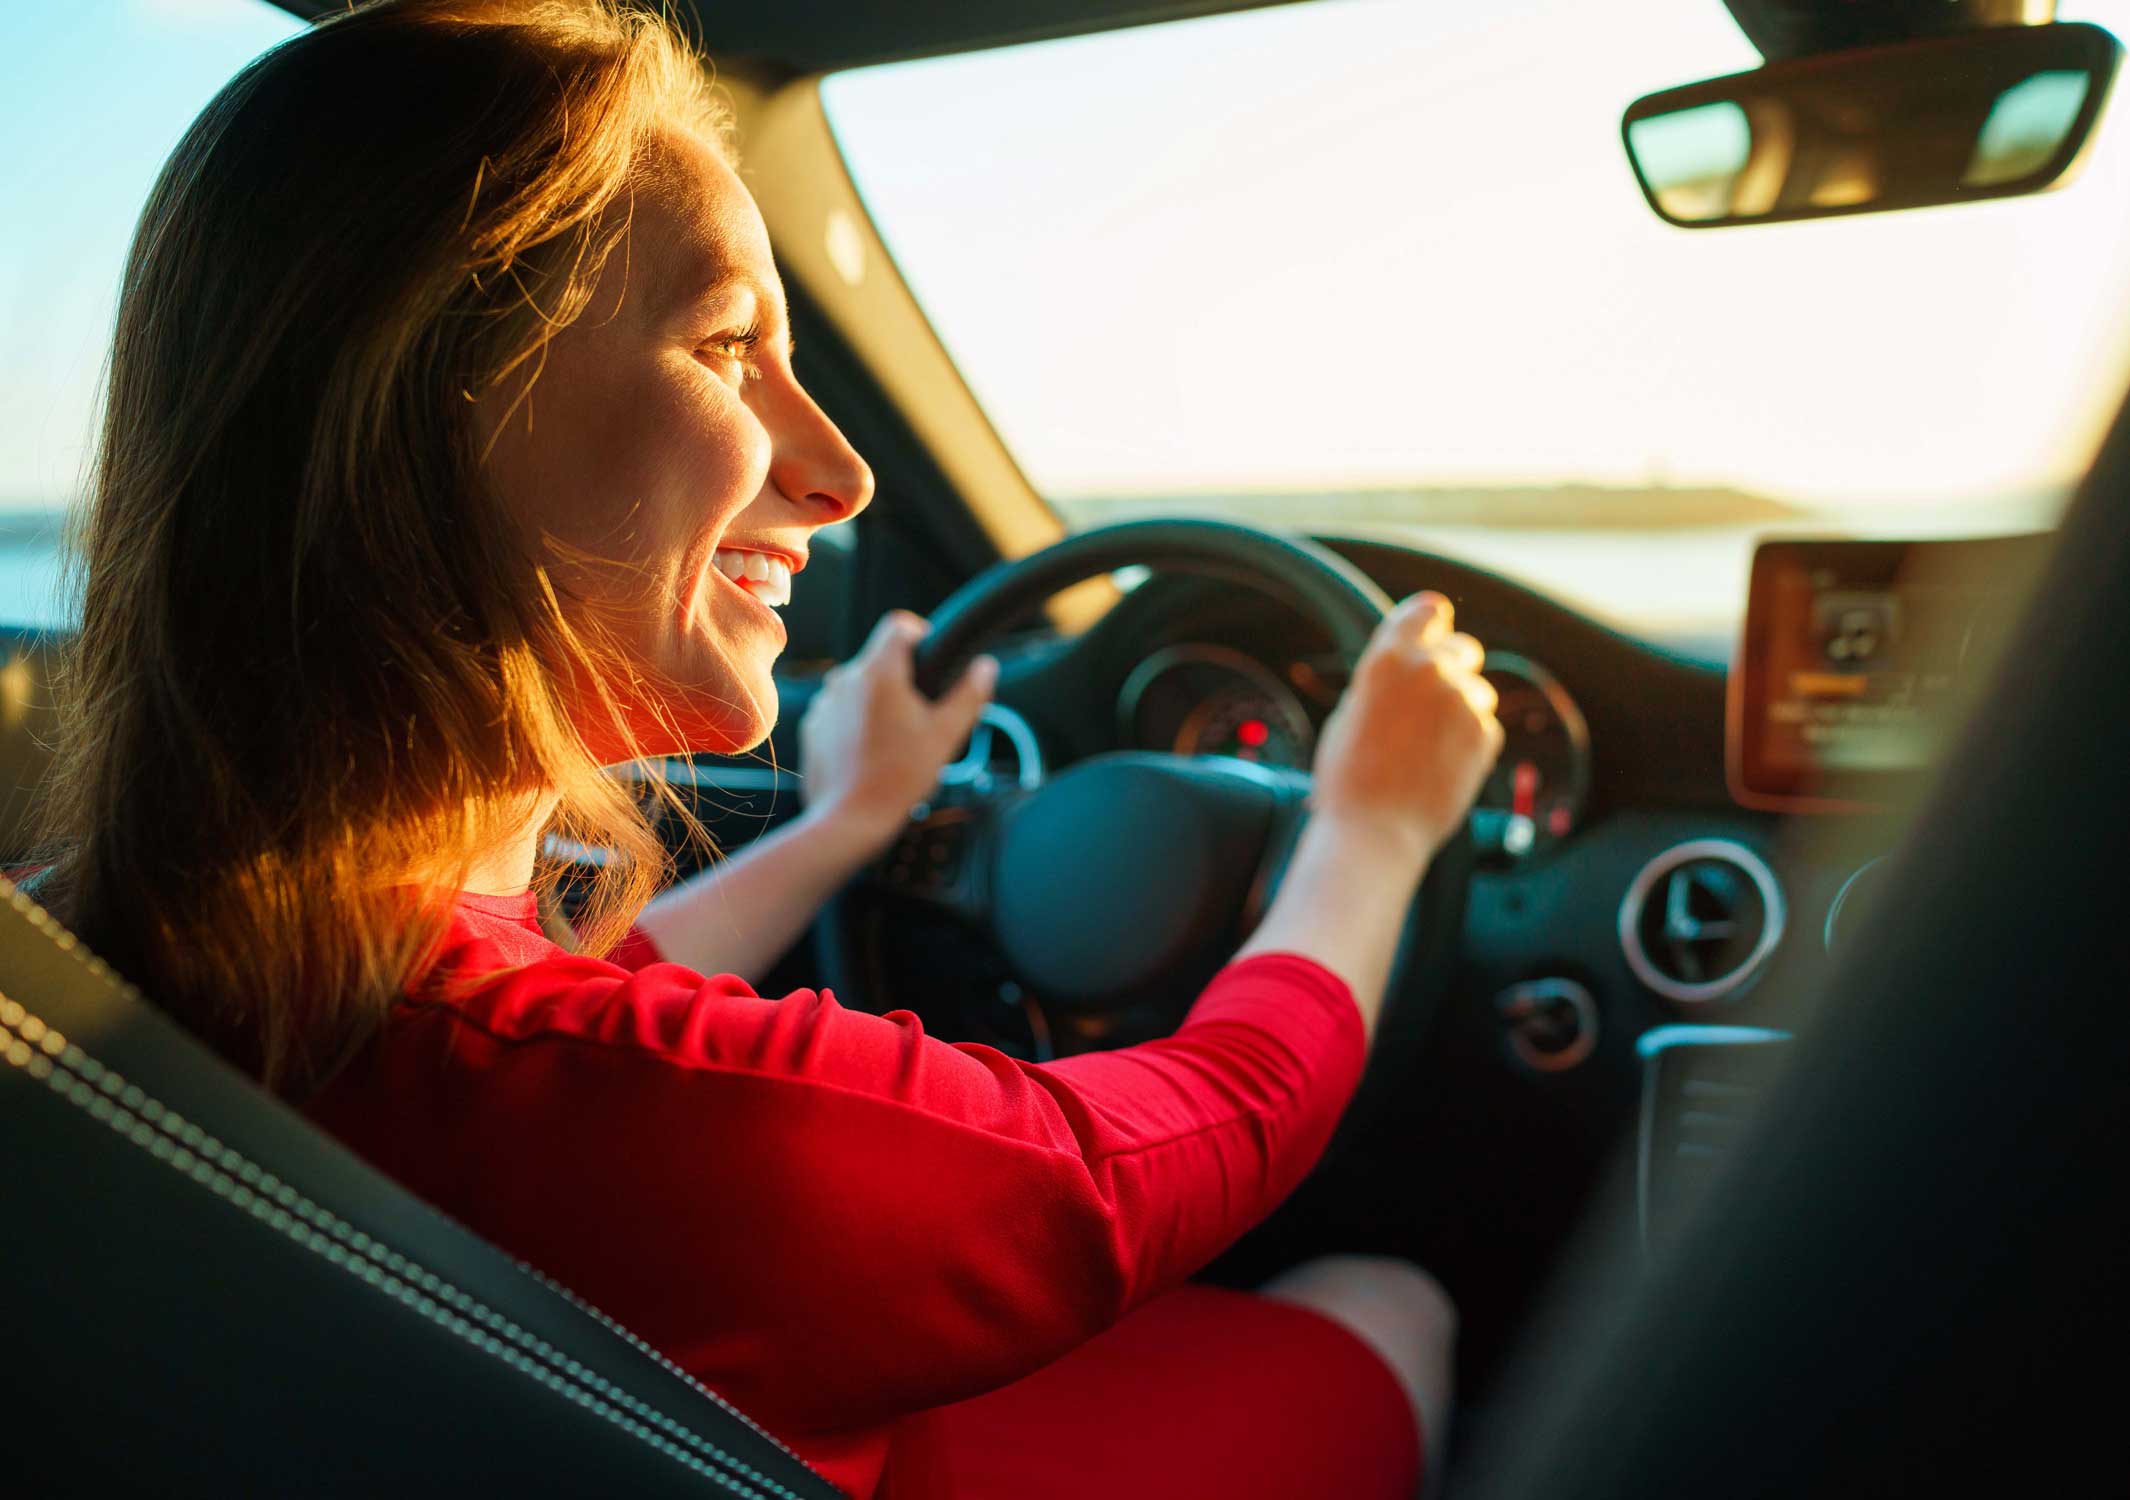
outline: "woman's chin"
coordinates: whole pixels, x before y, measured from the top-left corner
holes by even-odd
[[[605,763],[690,753],[739,754],[751,750],[768,738],[778,719],[778,697],[773,675],[767,663],[743,676],[724,671],[716,685],[680,685],[670,679],[650,694],[632,694],[620,704],[621,722],[602,731],[594,724],[579,723],[591,749]]]
[[[778,700],[773,679],[765,672],[760,682],[748,682],[730,696],[682,695],[669,705],[671,728],[658,731],[658,738],[678,741],[656,753],[687,753],[740,754],[755,748],[768,738],[778,719]]]

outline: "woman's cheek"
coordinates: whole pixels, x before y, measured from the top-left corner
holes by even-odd
[[[721,531],[727,522],[764,490],[773,454],[770,438],[764,426],[734,393],[696,390],[674,404],[657,444],[664,456],[658,487],[676,513],[673,532],[693,540],[707,532]]]
[[[766,486],[773,456],[773,443],[766,426],[736,392],[725,400],[708,427],[714,433],[712,462],[721,470],[717,483],[719,492],[735,497],[741,505],[751,502]]]

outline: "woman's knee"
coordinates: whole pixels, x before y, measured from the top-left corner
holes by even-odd
[[[1439,1463],[1450,1404],[1457,1314],[1453,1300],[1434,1277],[1410,1261],[1388,1256],[1343,1254],[1321,1257],[1292,1268],[1258,1288],[1260,1295],[1304,1305],[1348,1329],[1377,1353],[1398,1378],[1412,1404],[1429,1452],[1430,1470]]]
[[[1333,1314],[1344,1323],[1349,1316],[1384,1325],[1421,1343],[1452,1345],[1457,1327],[1457,1310],[1448,1293],[1432,1275],[1412,1262],[1392,1256],[1339,1254],[1320,1257],[1291,1268],[1259,1288],[1261,1294],[1308,1305]]]

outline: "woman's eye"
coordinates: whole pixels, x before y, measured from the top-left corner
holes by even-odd
[[[760,380],[762,372],[756,360],[760,339],[759,330],[750,328],[736,333],[721,335],[699,346],[698,355],[712,361],[735,366],[744,381]]]

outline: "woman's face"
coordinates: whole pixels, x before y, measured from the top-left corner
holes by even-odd
[[[792,375],[786,305],[763,223],[750,196],[713,147],[690,135],[669,131],[650,154],[635,192],[629,237],[608,262],[586,313],[552,339],[531,386],[510,381],[481,402],[490,484],[546,555],[571,626],[605,634],[645,679],[644,685],[607,681],[630,733],[619,734],[586,685],[578,684],[579,726],[604,760],[693,749],[732,751],[757,744],[774,724],[778,705],[770,670],[786,639],[775,607],[788,600],[816,529],[851,518],[872,497],[872,473]]]

